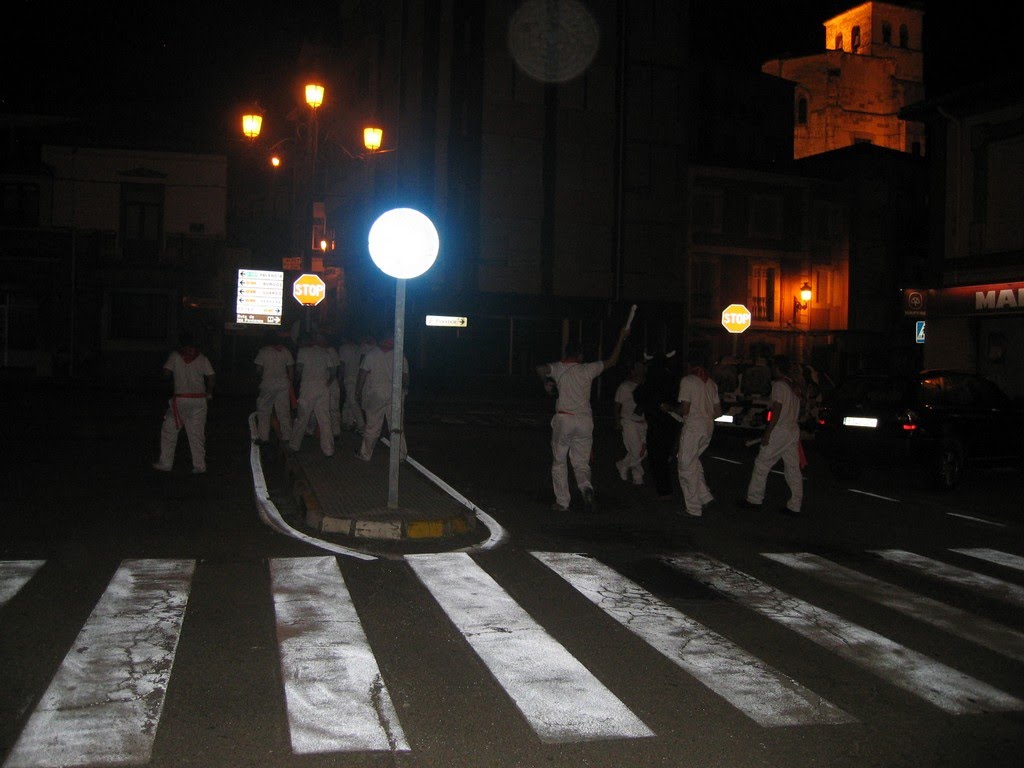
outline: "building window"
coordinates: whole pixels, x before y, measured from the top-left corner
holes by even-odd
[[[766,237],[776,239],[780,238],[782,233],[782,201],[779,197],[770,195],[752,195],[749,228],[749,234],[753,236]]]
[[[721,234],[723,223],[723,195],[721,190],[694,190],[692,202],[692,228],[695,233]]]
[[[892,41],[892,27],[890,22],[884,21],[882,24],[882,43],[887,45],[891,45]]]
[[[835,44],[834,46],[835,50],[843,50],[843,37],[842,33],[838,33],[835,37]]]
[[[852,29],[851,40],[851,49],[854,53],[858,52],[861,44],[861,29],[859,25],[855,25]]]
[[[806,125],[808,121],[808,101],[805,96],[801,96],[797,102],[797,110],[796,121],[798,125]]]
[[[830,267],[817,267],[813,269],[812,284],[812,302],[814,306],[822,308],[830,307],[832,303],[832,275]]]
[[[124,261],[156,262],[159,258],[162,239],[164,200],[164,186],[153,184],[123,184],[122,189],[122,224],[121,229]]]
[[[696,259],[692,262],[691,269],[690,300],[691,304],[690,313],[692,318],[708,320],[713,319],[716,304],[715,299],[718,275],[717,263],[709,259]]]
[[[753,321],[772,322],[776,319],[776,304],[778,269],[775,264],[752,264],[750,279],[750,305]]]
[[[901,24],[899,31],[899,47],[904,48],[909,48],[909,34],[907,26],[905,24]]]
[[[112,293],[110,297],[110,322],[109,337],[113,340],[122,340],[164,342],[168,337],[169,301],[167,294]]]
[[[0,225],[9,226],[39,226],[39,222],[40,194],[38,185],[21,183],[4,183],[0,189]]]

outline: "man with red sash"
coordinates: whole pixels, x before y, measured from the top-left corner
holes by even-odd
[[[784,476],[790,492],[790,497],[783,511],[792,515],[801,515],[803,486],[799,420],[802,394],[800,384],[788,375],[790,368],[788,358],[777,354],[772,360],[773,379],[770,396],[769,420],[762,437],[759,452],[755,461],[745,498],[740,501],[740,506],[752,509],[761,509],[765,494],[767,478],[772,467],[781,459],[784,466]]]
[[[184,427],[190,447],[193,467],[192,472],[196,474],[206,473],[205,440],[205,427],[208,400],[212,398],[215,376],[211,363],[206,356],[199,352],[190,333],[184,331],[180,336],[180,347],[171,352],[163,367],[164,377],[173,380],[174,389],[162,425],[160,439],[160,459],[152,466],[159,471],[171,472],[173,466],[179,432]]]
[[[677,473],[683,495],[686,514],[692,517],[702,517],[704,506],[715,500],[706,483],[701,457],[710,443],[714,428],[714,421],[722,412],[717,384],[706,370],[704,356],[698,351],[692,351],[688,357],[688,373],[680,382],[677,403],[663,404],[663,409],[680,415],[684,419],[680,435],[677,457]]]
[[[593,441],[593,419],[590,401],[592,383],[601,373],[617,364],[625,338],[630,334],[627,324],[621,330],[610,357],[606,360],[584,363],[582,351],[575,343],[567,344],[563,360],[538,366],[536,370],[542,381],[551,379],[557,392],[556,413],[551,422],[552,430],[551,447],[553,459],[551,471],[555,500],[551,510],[563,512],[569,510],[570,496],[567,457],[572,466],[577,485],[583,497],[586,511],[593,511],[594,499],[590,463]]]

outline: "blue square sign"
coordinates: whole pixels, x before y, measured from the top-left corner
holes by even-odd
[[[921,344],[925,343],[926,321],[920,320],[915,322],[915,342]]]

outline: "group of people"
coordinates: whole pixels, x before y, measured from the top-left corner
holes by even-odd
[[[261,378],[257,400],[257,443],[264,444],[269,442],[272,418],[276,416],[280,430],[280,438],[292,452],[300,450],[304,437],[318,433],[321,451],[327,456],[333,456],[335,443],[343,431],[361,432],[362,442],[354,454],[361,460],[370,461],[384,424],[390,420],[394,361],[394,338],[388,337],[378,342],[368,336],[359,340],[346,337],[335,347],[323,332],[316,332],[302,338],[296,356],[278,339],[268,339],[254,359]],[[403,358],[402,385],[403,398],[407,391],[409,378],[408,360]],[[402,433],[400,455],[404,458],[407,453],[405,438]],[[295,414],[292,419],[293,401]]]
[[[658,500],[672,500],[671,462],[674,455],[686,515],[699,518],[715,499],[707,484],[701,458],[712,440],[715,421],[723,413],[717,385],[709,373],[704,354],[696,350],[687,357],[685,372],[675,373],[676,352],[669,351],[634,361],[625,380],[617,387],[614,398],[616,427],[620,431],[625,454],[615,465],[621,480],[644,486],[644,461],[649,465]],[[562,360],[537,366],[537,371],[549,392],[557,398],[551,428],[553,511],[568,511],[571,497],[568,470],[570,464],[586,510],[592,511],[595,504],[591,470],[593,439],[593,419],[590,401],[593,380],[617,364],[630,327],[624,326],[608,360],[585,363],[578,343],[567,344]],[[781,459],[790,495],[784,511],[801,515],[803,492],[802,470],[804,462],[798,421],[801,409],[802,381],[784,355],[773,357],[769,417],[746,491],[739,503],[742,508],[761,509],[764,499],[768,475],[772,467]]]
[[[362,440],[355,456],[369,462],[382,430],[391,417],[394,341],[390,336],[378,342],[367,336],[358,341],[347,336],[335,347],[322,331],[300,336],[297,352],[280,336],[269,331],[254,359],[259,378],[256,408],[257,445],[270,442],[272,422],[276,416],[280,441],[292,452],[300,450],[304,437],[319,433],[319,445],[324,455],[333,456],[337,440],[345,430],[361,433]],[[160,458],[152,466],[163,472],[172,472],[179,434],[184,428],[189,444],[194,474],[206,473],[205,432],[208,403],[212,398],[216,374],[208,358],[197,349],[193,334],[186,332],[181,334],[178,348],[170,353],[163,367],[163,375],[174,384],[160,432]],[[403,358],[402,393],[404,398],[409,382],[408,360]],[[400,457],[408,455],[404,433],[401,434]]]

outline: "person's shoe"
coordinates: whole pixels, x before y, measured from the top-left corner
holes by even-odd
[[[556,512],[568,512],[570,507],[560,505],[557,501],[551,504],[550,510]]]
[[[699,518],[703,516],[703,511],[698,511],[695,513],[685,508],[684,508],[677,513],[684,517]]]
[[[751,511],[763,511],[763,505],[751,502],[744,497],[738,500],[737,505],[740,509]]]
[[[587,513],[593,513],[595,510],[595,505],[594,492],[592,488],[585,488],[582,492],[584,504],[584,508]]]
[[[619,475],[622,481],[628,481],[628,470],[623,464],[616,463],[616,467]]]
[[[632,484],[636,486],[640,486],[644,485],[644,482],[642,477],[636,477],[632,479]]]
[[[779,510],[781,514],[794,517],[806,517],[807,513],[801,510],[793,510],[787,507],[788,506],[784,506]]]
[[[365,462],[369,462],[372,458],[362,454],[361,450],[354,450],[354,456],[358,459]]]
[[[207,470],[204,466],[203,468],[193,468],[192,471],[193,474],[205,474]]]
[[[164,472],[171,472],[172,468],[168,466],[163,465],[159,462],[155,462],[151,465],[153,469]]]

